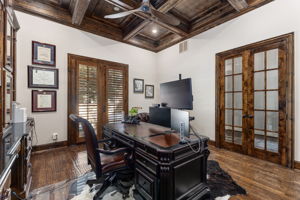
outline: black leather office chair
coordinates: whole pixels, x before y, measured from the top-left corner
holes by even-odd
[[[132,155],[130,149],[126,148],[118,148],[111,150],[106,150],[99,148],[99,143],[104,143],[111,142],[113,139],[106,139],[98,141],[93,127],[87,120],[73,114],[69,116],[72,121],[76,123],[78,128],[80,123],[83,130],[85,137],[87,152],[88,162],[91,166],[96,175],[96,180],[88,180],[87,183],[91,188],[95,184],[103,183],[101,187],[98,191],[94,197],[94,200],[98,200],[107,188],[112,185],[116,185],[119,190],[123,195],[123,198],[127,197],[129,193],[130,186],[132,185],[133,174],[132,165]]]

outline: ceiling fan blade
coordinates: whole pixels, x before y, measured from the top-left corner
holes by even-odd
[[[114,14],[104,16],[104,18],[108,19],[112,19],[121,18],[129,15],[135,12],[137,12],[141,10],[139,9],[135,9],[133,10],[127,11]]]
[[[176,26],[180,25],[181,22],[177,18],[167,14],[165,14],[154,9],[151,9],[152,14],[156,17],[161,21],[171,25]]]

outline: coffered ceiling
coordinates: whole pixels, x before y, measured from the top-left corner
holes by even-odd
[[[151,4],[159,11],[168,15],[175,17],[180,20],[180,25],[176,26],[168,24],[156,18],[152,18],[149,14],[142,12],[138,12],[119,19],[104,19],[105,15],[113,14],[130,10],[137,8],[141,5],[141,0],[13,0],[12,5],[14,9],[38,16],[63,24],[89,32],[98,35],[118,41],[130,44],[146,49],[157,52],[184,40],[214,27],[274,0],[150,0]]]

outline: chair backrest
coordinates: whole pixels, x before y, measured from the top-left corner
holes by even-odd
[[[100,155],[97,150],[98,148],[98,144],[97,139],[94,128],[92,126],[89,122],[89,121],[85,119],[80,117],[73,114],[72,114],[68,117],[76,124],[77,128],[81,127],[79,126],[80,124],[82,128],[85,136],[85,139],[87,151],[88,160],[93,170],[96,174],[97,179],[101,177],[102,175],[102,168]]]

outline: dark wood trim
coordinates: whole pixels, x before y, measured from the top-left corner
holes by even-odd
[[[294,169],[296,169],[300,170],[300,161],[294,161]]]
[[[208,145],[215,146],[216,148],[216,142],[212,140],[209,140],[208,143]]]
[[[124,109],[125,115],[128,114],[128,98],[129,94],[128,87],[128,70],[129,66],[126,64],[93,58],[71,54],[68,54],[68,116],[71,114],[78,113],[78,111],[74,109],[77,108],[77,102],[75,97],[74,99],[74,95],[77,91],[77,86],[71,85],[77,82],[77,76],[78,76],[76,67],[78,64],[78,62],[83,63],[92,64],[98,68],[99,81],[98,84],[98,93],[102,94],[98,99],[98,107],[98,111],[100,118],[100,122],[99,122],[101,126],[98,127],[97,133],[98,139],[102,139],[102,125],[107,124],[107,114],[108,116],[107,107],[107,97],[106,93],[107,88],[106,81],[106,71],[109,69],[114,69],[123,70],[125,78],[124,79]],[[79,142],[84,142],[84,140],[78,140],[77,135],[77,131],[72,122],[68,118],[68,144],[73,145]]]
[[[33,152],[41,151],[46,150],[57,148],[64,147],[68,146],[68,142],[66,141],[59,141],[61,142],[57,142],[46,144],[33,146]]]

